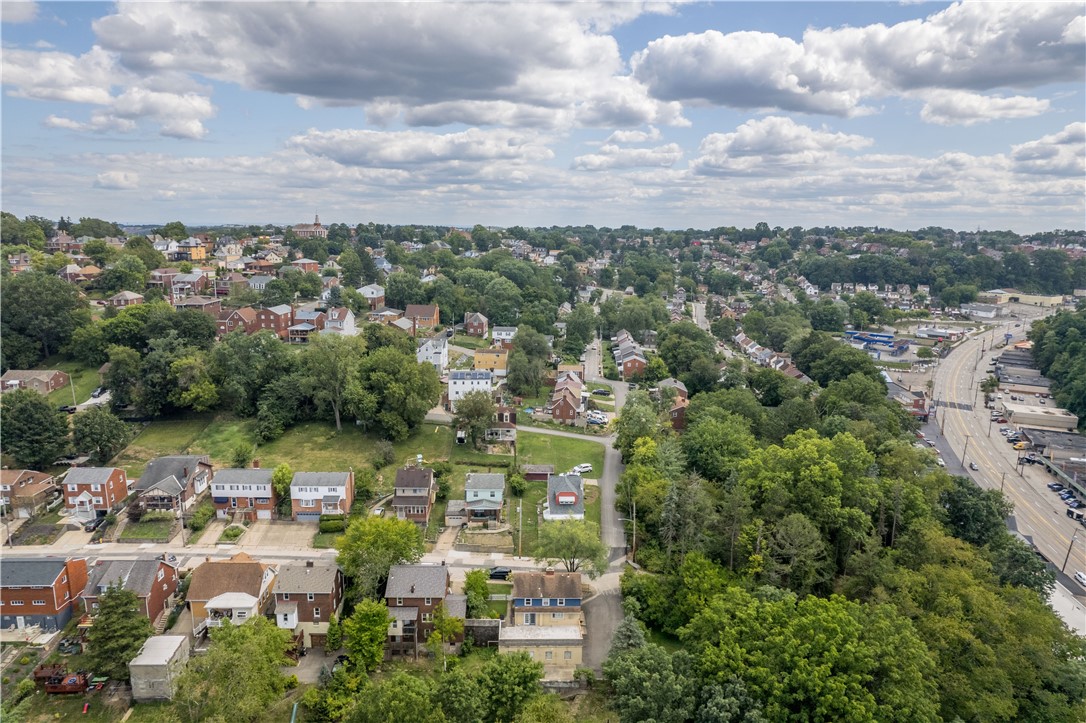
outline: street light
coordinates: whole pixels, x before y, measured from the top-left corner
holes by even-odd
[[[1061,573],[1063,573],[1069,560],[1070,554],[1076,538],[1077,538],[1078,530],[1075,530],[1068,547],[1067,553],[1062,567],[1061,568]]]
[[[969,444],[971,440],[971,435],[967,434],[962,456],[963,464],[966,460],[966,456]]]

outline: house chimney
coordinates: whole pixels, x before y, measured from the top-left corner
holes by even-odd
[[[547,567],[545,571],[545,575],[548,576],[554,576],[556,570],[552,567]]]
[[[255,469],[260,469],[261,465],[260,459],[258,458],[252,460],[252,467]]]
[[[446,561],[443,559],[441,562],[441,566],[445,566],[446,565]]]
[[[315,563],[311,560],[307,560],[306,563],[306,567],[309,568],[313,568]]]
[[[411,593],[414,593],[415,591],[415,585],[412,584],[410,590]]]
[[[187,480],[187,479],[189,475],[189,470],[187,466],[183,467],[183,478]]]

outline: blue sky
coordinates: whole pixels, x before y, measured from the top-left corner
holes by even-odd
[[[2,189],[4,210],[23,215],[102,217],[123,222],[296,223],[319,212],[324,222],[638,226],[677,228],[729,225],[879,225],[907,229],[932,225],[1028,231],[1084,227],[1086,19],[1081,3],[656,3],[652,4],[252,3],[3,3]]]

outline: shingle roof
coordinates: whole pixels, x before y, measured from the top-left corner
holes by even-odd
[[[274,470],[269,468],[230,468],[221,470],[215,474],[215,484],[266,484],[272,481]]]
[[[386,588],[386,598],[444,598],[447,593],[448,567],[441,565],[413,564],[415,565],[395,565],[390,569],[388,581]]]
[[[285,564],[280,567],[275,586],[275,593],[330,593],[333,589],[339,569],[336,565],[325,563],[315,563],[311,568],[302,563]]]
[[[548,479],[548,489],[549,511],[551,515],[559,516],[566,515],[584,515],[584,507],[583,482],[579,474],[564,474],[562,475],[551,475]],[[572,504],[557,505],[557,495],[563,492],[572,492],[576,494],[576,502]]]
[[[513,588],[512,597],[517,598],[581,598],[581,572],[555,572],[551,573],[543,572],[518,572],[513,575]]]
[[[444,605],[446,614],[453,617],[464,619],[467,614],[466,595],[462,594],[450,594],[445,597]]]
[[[437,315],[437,307],[434,305],[424,305],[410,304],[406,306],[405,312],[405,316],[412,317],[432,317]]]
[[[476,489],[481,490],[504,490],[505,484],[505,475],[498,473],[468,473],[466,478],[465,485],[466,490]]]
[[[117,468],[111,467],[75,467],[70,470],[65,478],[65,484],[106,484],[111,476]]]
[[[289,314],[291,311],[291,307],[285,304],[275,305],[277,306],[268,307],[266,310],[273,313],[281,315],[284,314]]]
[[[556,466],[547,464],[526,464],[521,466],[521,470],[526,474],[553,474]]]
[[[158,492],[174,497],[180,496],[185,489],[185,485],[172,475],[164,479],[150,485],[145,489],[141,491],[145,493]]]
[[[148,464],[135,486],[136,491],[142,491],[171,476],[181,480],[186,480],[189,475],[193,474],[200,462],[208,463],[208,457],[204,455],[179,455],[161,457],[151,460]],[[188,475],[185,471],[187,467]]]
[[[192,578],[187,595],[188,599],[205,602],[223,593],[230,592],[243,592],[259,597],[261,585],[265,570],[268,566],[254,560],[245,553],[239,553],[231,559],[206,562],[195,568],[191,574]]]
[[[320,486],[328,487],[335,486],[346,486],[349,480],[349,472],[296,472],[291,480],[290,487],[297,487]]]
[[[434,472],[429,468],[407,467],[397,469],[394,488],[427,488],[432,484]]]
[[[0,568],[0,587],[50,586],[65,569],[66,560],[57,558],[46,558],[22,559],[5,557]]]
[[[128,559],[101,562],[89,571],[88,582],[83,592],[86,596],[96,596],[100,595],[99,586],[107,586],[119,583],[123,588],[141,595],[149,593],[156,577],[161,561],[153,560]]]

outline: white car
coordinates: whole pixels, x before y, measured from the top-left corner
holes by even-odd
[[[571,469],[571,473],[581,475],[592,471],[593,468],[591,464],[587,463],[583,463],[577,465]]]
[[[1078,583],[1084,587],[1086,587],[1086,573],[1082,572],[1083,571],[1079,571],[1075,573],[1074,578]]]

